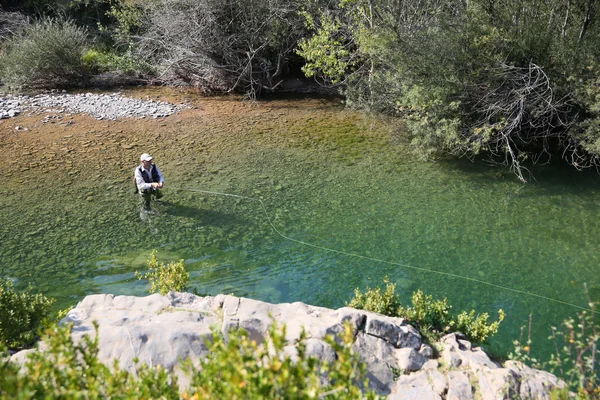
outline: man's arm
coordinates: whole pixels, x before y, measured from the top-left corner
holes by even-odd
[[[157,172],[159,177],[159,181],[158,188],[162,188],[164,185],[164,177],[161,171],[157,165],[155,164],[154,163],[154,168],[155,168]]]

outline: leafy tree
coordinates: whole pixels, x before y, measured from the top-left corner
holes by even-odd
[[[586,120],[594,118],[593,101],[585,93],[593,90],[596,74],[589,60],[597,59],[600,52],[595,44],[600,32],[597,21],[598,4],[590,0],[506,1],[475,0],[452,2],[433,0],[415,2],[391,0],[345,0],[306,20],[314,34],[301,42],[299,52],[307,61],[305,68],[308,75],[318,74],[336,85],[341,81],[349,104],[406,118],[414,150],[425,159],[443,153],[469,157],[484,154],[510,168],[525,183],[528,163],[546,161],[558,153],[578,168],[595,165],[597,161],[594,144],[597,133]]]

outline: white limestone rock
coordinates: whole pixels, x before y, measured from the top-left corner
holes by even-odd
[[[306,338],[306,353],[332,363],[336,357],[335,350],[325,341],[326,335],[334,335],[339,342],[347,321],[355,331],[354,350],[366,364],[370,387],[378,393],[393,399],[507,399],[511,398],[532,399],[549,399],[550,390],[555,387],[564,387],[564,383],[549,373],[532,369],[520,363],[509,362],[503,367],[491,360],[481,348],[472,346],[461,334],[448,334],[440,340],[441,352],[437,357],[430,346],[422,343],[420,333],[402,319],[385,317],[375,313],[345,307],[335,310],[298,303],[271,304],[255,300],[224,295],[201,297],[186,293],[171,293],[165,296],[153,295],[145,297],[117,296],[106,294],[88,296],[69,312],[63,323],[73,323],[72,336],[77,343],[84,335],[95,336],[94,320],[98,324],[100,361],[112,366],[114,360],[118,360],[121,368],[136,374],[135,359],[152,366],[160,365],[176,374],[183,388],[190,380],[182,372],[179,366],[182,360],[188,358],[196,365],[208,354],[207,342],[211,340],[214,330],[227,335],[231,329],[243,327],[257,343],[269,343],[268,331],[271,324],[286,325],[286,342],[285,353],[293,359],[297,358],[296,343],[304,330]],[[11,360],[23,364],[29,351],[13,354]]]

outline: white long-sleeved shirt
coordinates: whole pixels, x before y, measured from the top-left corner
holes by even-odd
[[[143,164],[137,167],[136,167],[134,175],[136,184],[139,192],[144,190],[151,189],[152,187],[151,183],[146,183],[143,178],[140,168],[146,171],[151,178],[152,176],[152,168],[155,168],[158,174],[159,178],[159,183],[164,183],[164,177],[158,166],[151,164],[150,170],[145,170]]]

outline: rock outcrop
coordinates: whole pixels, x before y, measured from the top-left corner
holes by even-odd
[[[340,334],[347,320],[356,331],[354,348],[366,363],[371,388],[391,399],[506,399],[510,398],[531,399],[549,399],[549,389],[565,385],[552,374],[530,368],[518,362],[507,362],[503,367],[491,360],[481,348],[472,346],[462,335],[453,333],[442,338],[439,353],[422,342],[419,332],[404,320],[346,307],[335,310],[298,303],[272,304],[245,298],[231,296],[201,297],[186,293],[171,293],[167,296],[155,295],[143,297],[104,295],[89,295],[69,312],[63,322],[73,322],[72,337],[78,341],[85,335],[95,335],[94,320],[98,323],[100,359],[109,364],[116,358],[122,368],[135,372],[135,359],[152,366],[161,365],[177,374],[182,384],[187,384],[185,376],[178,367],[181,359],[189,358],[196,363],[207,354],[206,340],[212,337],[211,327],[216,326],[225,336],[232,328],[243,328],[260,344],[268,339],[268,328],[274,322],[287,325],[286,338],[290,344],[287,350],[293,355],[295,342],[304,328],[308,336],[307,348],[309,353],[325,360],[333,360],[336,352],[322,339],[329,334]],[[18,353],[12,357],[18,361],[26,353]]]

